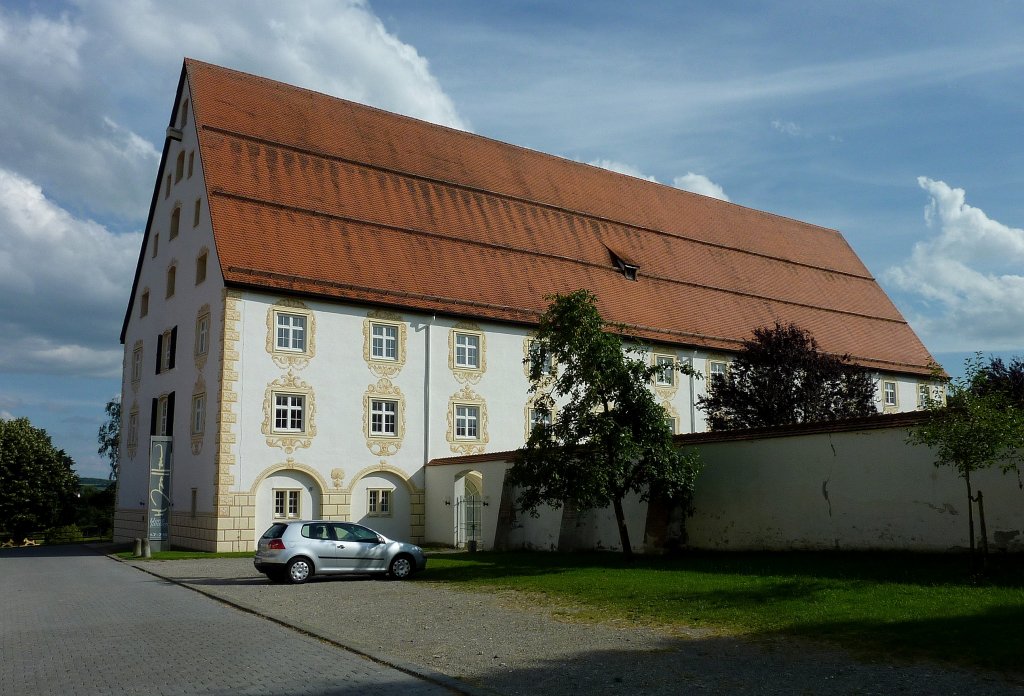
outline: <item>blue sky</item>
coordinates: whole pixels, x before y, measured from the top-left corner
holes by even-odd
[[[106,400],[118,393],[122,352],[118,338],[182,57],[186,55],[468,130],[479,134],[840,230],[940,362],[955,374],[965,353],[1024,355],[1024,2],[636,2],[405,2],[147,1],[85,0],[78,2],[5,2],[0,5],[0,291],[6,299],[0,306],[0,418],[27,416],[75,459],[81,475],[107,475],[94,443]]]

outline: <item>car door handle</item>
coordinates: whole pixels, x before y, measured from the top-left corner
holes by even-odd
[[[341,549],[345,548],[344,544],[337,544],[337,548],[340,549]]]

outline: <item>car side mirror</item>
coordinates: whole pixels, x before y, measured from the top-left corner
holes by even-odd
[[[385,543],[385,539],[380,535],[378,535],[377,538],[377,543],[380,544],[381,544]]]

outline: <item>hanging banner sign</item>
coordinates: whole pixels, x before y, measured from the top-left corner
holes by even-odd
[[[150,475],[148,509],[148,539],[152,541],[164,541],[168,539],[170,504],[170,481],[172,461],[172,436],[152,436],[150,450]]]

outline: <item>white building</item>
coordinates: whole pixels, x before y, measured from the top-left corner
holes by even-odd
[[[829,352],[846,353],[878,374],[880,411],[912,411],[929,375],[929,354],[840,233],[188,59],[178,87],[121,339],[125,347],[121,463],[114,539],[146,536],[148,511],[167,500],[170,544],[209,550],[248,550],[274,518],[317,517],[361,521],[395,538],[455,544],[471,537],[477,508],[459,506],[463,496],[484,494],[483,474],[469,466],[428,487],[427,461],[514,450],[525,442],[532,421],[525,359],[532,330],[552,293],[591,288],[606,319],[624,324],[650,347],[652,360],[689,361],[706,373],[722,370],[753,328],[782,320],[804,327]],[[706,383],[677,377],[652,386],[681,433],[705,429],[695,402]],[[170,476],[159,485],[150,473],[151,442],[172,443]]]

